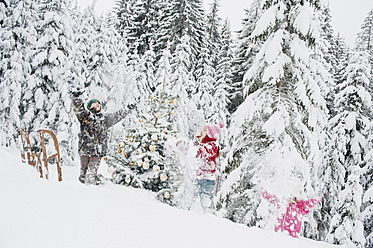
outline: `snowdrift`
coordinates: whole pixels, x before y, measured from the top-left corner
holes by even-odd
[[[63,182],[57,182],[57,174],[51,169],[50,180],[40,179],[36,170],[28,165],[21,163],[20,154],[17,150],[0,147],[0,247],[5,248],[48,248],[60,248],[129,247],[141,248],[158,247],[166,248],[199,247],[209,248],[214,247],[265,247],[310,248],[319,247],[330,248],[335,246],[325,243],[301,238],[296,239],[280,233],[248,227],[214,216],[176,209],[157,201],[152,193],[109,183],[99,186],[85,186],[78,182],[79,165],[71,167],[63,167]],[[100,172],[108,167],[102,162]]]

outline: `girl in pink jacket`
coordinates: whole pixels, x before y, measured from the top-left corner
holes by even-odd
[[[206,210],[214,211],[215,209],[214,202],[213,198],[215,189],[215,174],[217,167],[216,160],[219,155],[220,149],[217,143],[217,140],[221,132],[221,128],[225,126],[222,124],[214,125],[216,124],[205,124],[203,129],[201,133],[196,138],[194,145],[197,146],[197,153],[196,157],[201,160],[199,160],[199,166],[197,170],[197,193],[200,198],[201,203],[202,207]]]
[[[312,208],[316,206],[320,201],[319,199],[312,199],[304,200],[293,197],[289,202],[285,212],[278,219],[278,223],[274,229],[277,233],[279,231],[283,232],[287,232],[291,236],[297,238],[301,230],[302,222],[303,217],[310,212]],[[268,201],[279,209],[281,208],[280,201],[275,195],[271,194],[266,191],[262,191],[262,197]]]

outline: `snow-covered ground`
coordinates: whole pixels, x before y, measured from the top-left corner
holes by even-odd
[[[173,248],[191,247],[195,248],[260,247],[284,247],[289,248],[336,247],[329,244],[301,238],[296,239],[280,233],[248,227],[211,215],[207,215],[173,208],[157,201],[152,193],[109,183],[99,186],[85,186],[78,182],[79,166],[63,167],[63,182],[57,182],[55,171],[51,171],[51,180],[41,179],[34,168],[21,162],[19,150],[0,147],[0,248],[7,248],[51,248],[85,248],[104,247],[108,248],[121,247],[148,248],[152,247]],[[102,162],[101,171],[106,170],[107,166]]]

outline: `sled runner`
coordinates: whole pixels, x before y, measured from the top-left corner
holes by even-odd
[[[48,161],[54,158],[56,158],[57,169],[58,175],[58,181],[62,181],[62,172],[60,164],[60,156],[59,147],[58,143],[57,138],[54,133],[48,130],[38,130],[41,140],[42,149],[44,166],[46,169],[46,179],[48,179],[49,173],[48,165]],[[45,145],[45,134],[49,134],[53,140],[54,141],[54,145],[56,152],[57,153],[50,155],[48,158],[47,153],[47,151]]]

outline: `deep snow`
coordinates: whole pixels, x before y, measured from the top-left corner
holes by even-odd
[[[109,183],[98,186],[85,186],[78,182],[79,165],[62,168],[63,174],[63,181],[59,183],[55,171],[51,171],[50,180],[41,179],[34,168],[21,162],[19,150],[0,147],[0,248],[42,248],[46,247],[83,248],[106,247],[104,248],[125,247],[145,248],[154,247],[171,248],[192,247],[196,248],[225,247],[268,247],[305,248],[322,247],[327,248],[336,246],[303,238],[296,239],[281,233],[255,228],[250,228],[219,217],[174,208],[157,201],[152,193]],[[107,168],[106,163],[101,163],[100,173],[104,173]]]

